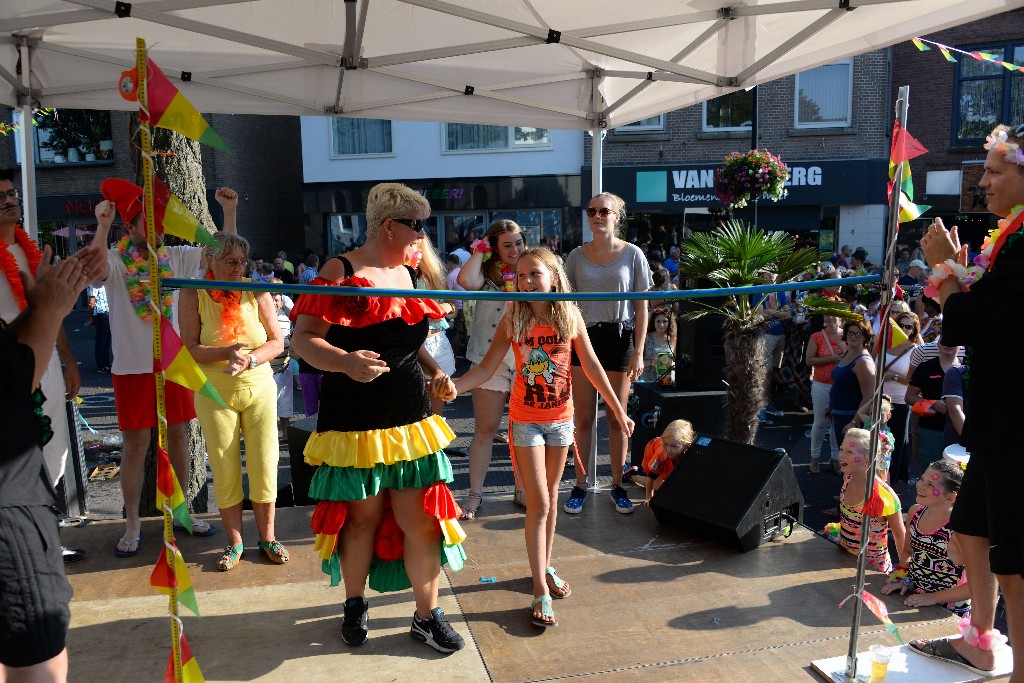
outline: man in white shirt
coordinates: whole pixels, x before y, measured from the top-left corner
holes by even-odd
[[[132,557],[139,552],[142,537],[139,507],[144,480],[144,463],[150,440],[150,430],[156,426],[155,388],[156,374],[153,370],[153,339],[147,265],[148,250],[142,188],[119,179],[107,179],[100,188],[106,200],[95,208],[98,225],[94,245],[104,245],[116,211],[120,213],[127,235],[108,251],[104,270],[96,281],[105,284],[109,303],[114,359],[112,369],[118,423],[124,437],[120,478],[126,513],[126,528],[114,551],[118,557]],[[166,383],[166,397],[168,455],[184,491],[187,487],[189,469],[187,423],[195,417],[193,392],[173,383]],[[200,269],[204,249],[198,246],[163,246],[161,234],[157,234],[157,251],[162,277],[190,277]],[[236,233],[237,194],[229,188],[220,188],[215,195],[224,212],[224,232]],[[191,534],[203,536],[211,535],[216,530],[207,523],[193,518]],[[166,291],[161,313],[173,320],[174,299]]]

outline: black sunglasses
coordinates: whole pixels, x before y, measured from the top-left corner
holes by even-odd
[[[591,207],[585,209],[585,214],[589,217],[593,217],[598,214],[603,217],[606,217],[611,214],[616,214],[616,212],[610,209],[603,207],[599,209]]]
[[[425,229],[425,222],[421,219],[397,218],[392,218],[391,220],[406,226],[417,232],[423,232]]]

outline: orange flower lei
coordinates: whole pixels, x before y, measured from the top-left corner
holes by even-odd
[[[222,307],[221,332],[222,338],[234,344],[239,336],[244,332],[245,326],[240,305],[242,295],[241,291],[206,290],[210,298]],[[215,280],[211,270],[207,270],[204,277],[208,280]]]
[[[19,275],[17,261],[6,242],[0,238],[0,266],[18,304],[19,310],[23,310],[27,305],[23,284]],[[15,226],[15,241],[25,252],[31,274],[35,275],[37,268],[42,256],[42,252],[35,243],[20,226]]]

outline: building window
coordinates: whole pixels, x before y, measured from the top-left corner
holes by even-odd
[[[332,148],[331,153],[333,157],[368,156],[384,156],[393,154],[392,139],[392,121],[379,119],[335,118],[332,121]]]
[[[845,60],[799,73],[795,77],[795,128],[844,127],[852,126],[852,77],[853,65],[852,60]]]
[[[36,118],[37,125],[30,127],[34,133],[35,163],[41,165],[72,163],[108,162],[114,159],[109,112],[89,110],[61,110]],[[20,125],[21,117],[20,111],[14,110],[13,121]],[[21,164],[20,141],[16,146],[16,161]],[[25,127],[18,130],[18,139]]]
[[[665,130],[665,119],[664,114],[643,119],[617,127],[615,130],[616,134],[623,133],[646,132],[660,132]]]
[[[443,152],[483,152],[509,150],[551,149],[551,141],[548,129],[529,127],[511,127],[475,124],[458,124],[444,123]]]
[[[704,131],[733,131],[750,130],[752,124],[755,89],[741,90],[707,101],[703,103],[703,117],[702,126]]]
[[[1018,125],[1024,118],[1024,74],[1016,70],[1008,70],[998,63],[974,59],[960,59],[956,66],[956,100],[958,105],[953,112],[954,145],[974,146],[982,142],[996,124]],[[992,55],[992,59],[1020,64],[1024,58],[1024,44],[1004,45],[983,47],[975,50]]]

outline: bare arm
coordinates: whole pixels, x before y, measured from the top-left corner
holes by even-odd
[[[197,363],[206,364],[229,361],[236,354],[241,354],[242,344],[237,344],[227,347],[217,347],[200,344],[202,323],[199,313],[198,290],[184,289],[179,292],[178,313],[178,320],[182,342]]]
[[[899,559],[899,565],[908,566],[910,558],[908,541],[902,511],[898,509],[893,513],[886,517],[888,524],[898,551]],[[890,494],[898,501],[898,495],[883,482],[878,485],[889,488]]]
[[[281,354],[284,349],[284,337],[277,319],[277,310],[271,294],[267,292],[259,292],[256,297],[260,320],[268,336],[268,341],[250,352],[261,364],[267,362]]]
[[[482,361],[461,377],[455,380],[455,387],[460,395],[484,383],[494,374],[505,355],[511,343],[506,324],[506,317],[502,317],[490,346]]]
[[[483,254],[479,253],[473,253],[468,261],[461,269],[457,279],[458,284],[468,291],[477,291],[483,288],[485,283],[485,279],[482,271],[483,263]]]
[[[56,343],[56,349],[61,362],[64,366],[64,376],[66,393],[65,397],[67,401],[77,397],[82,382],[76,359],[65,330],[62,326],[58,332]]]
[[[857,362],[853,368],[855,376],[857,377],[860,390],[862,394],[863,400],[858,412],[866,406],[870,406],[874,398],[875,366],[868,358],[865,362]]]
[[[223,233],[237,234],[237,214],[238,194],[233,190],[226,187],[222,187],[217,190],[215,197],[216,201],[221,205],[224,215]]]
[[[106,259],[107,243],[110,228],[116,213],[116,208],[113,202],[106,200],[96,205],[95,214],[98,222],[95,235],[88,249],[92,249],[102,252],[104,257],[95,274],[90,270],[90,275],[94,282],[104,282],[109,275],[109,265]]]
[[[634,349],[628,369],[630,381],[637,381],[644,372],[644,351],[646,340],[646,332],[648,325],[649,313],[648,302],[644,300],[636,300],[634,304],[635,317],[634,322]]]

